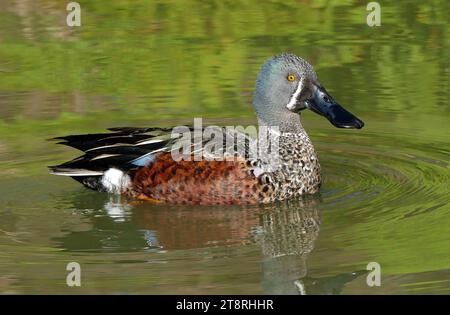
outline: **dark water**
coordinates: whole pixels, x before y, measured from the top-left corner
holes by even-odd
[[[450,293],[450,140],[449,3],[445,1],[382,4],[382,26],[374,28],[366,26],[366,3],[357,1],[325,5],[323,1],[229,1],[187,2],[139,1],[81,1],[82,27],[65,27],[66,7],[61,1],[0,1],[0,293],[152,293],[219,294],[226,293],[389,294]],[[70,179],[47,175],[46,166],[63,162],[79,153],[44,140],[51,137],[74,133],[97,132],[113,126],[166,126],[191,123],[196,116],[216,125],[255,124],[251,101],[255,77],[264,59],[285,51],[294,52],[313,63],[322,82],[337,100],[366,122],[364,130],[339,130],[311,112],[303,114],[303,122],[319,154],[324,182],[320,195],[302,200],[263,206],[189,207],[144,204],[86,190]],[[82,264],[82,287],[66,287],[66,263],[73,261]],[[381,287],[369,287],[366,283],[366,266],[371,261],[381,265]]]

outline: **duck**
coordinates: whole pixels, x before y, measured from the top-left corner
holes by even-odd
[[[283,53],[269,58],[262,66],[257,77],[253,98],[253,105],[258,123],[258,130],[266,129],[273,140],[269,146],[272,150],[260,155],[255,154],[255,137],[245,134],[242,147],[224,158],[216,158],[220,155],[206,150],[205,139],[193,136],[197,131],[203,135],[209,127],[181,126],[171,128],[155,127],[114,127],[103,133],[70,135],[54,138],[59,143],[82,151],[83,155],[62,164],[48,167],[51,174],[71,177],[90,189],[156,203],[212,205],[270,203],[318,193],[321,185],[321,174],[319,160],[313,145],[301,122],[302,110],[310,110],[324,117],[335,127],[362,129],[364,122],[338,104],[320,83],[313,68],[306,60],[291,53]],[[224,127],[218,127],[213,130],[215,134],[227,139],[242,135],[242,130],[229,131]],[[221,139],[222,152],[226,151],[225,141]],[[181,157],[173,152],[182,152]]]

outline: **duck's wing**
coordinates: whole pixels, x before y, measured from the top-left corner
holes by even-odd
[[[173,140],[169,128],[134,128],[127,127],[123,128],[114,128],[108,129],[112,132],[93,134],[72,135],[54,138],[58,143],[72,147],[84,152],[84,155],[78,157],[72,160],[59,165],[49,167],[51,173],[56,175],[75,176],[91,176],[102,175],[107,170],[113,167],[123,170],[128,170],[138,165],[133,165],[132,161],[153,152],[165,150]]]
[[[222,157],[225,152],[235,152],[236,155],[244,158],[250,154],[249,150],[252,137],[244,133],[220,127],[213,129],[204,128],[199,130],[192,127],[174,128],[144,128],[123,127],[119,128],[110,128],[108,133],[72,135],[54,138],[58,143],[72,147],[84,152],[85,154],[63,164],[49,167],[51,174],[77,177],[102,176],[108,169],[115,168],[126,171],[151,164],[159,153],[170,152],[175,148],[190,147],[189,153],[200,155],[209,159],[216,159]]]

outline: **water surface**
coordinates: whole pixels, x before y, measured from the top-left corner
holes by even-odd
[[[266,293],[313,294],[448,294],[450,290],[450,175],[449,30],[447,1],[382,4],[382,27],[367,27],[365,3],[350,1],[341,4],[318,1],[235,1],[187,1],[182,4],[162,1],[108,1],[79,1],[82,8],[82,27],[73,29],[65,26],[66,7],[59,1],[34,1],[1,1],[0,5],[0,293],[79,293],[262,294]],[[146,204],[87,190],[68,178],[47,175],[46,167],[75,157],[79,152],[44,140],[66,134],[96,132],[115,126],[167,126],[192,123],[195,116],[217,125],[256,124],[251,104],[255,77],[264,59],[287,50],[310,60],[323,84],[335,99],[367,123],[363,130],[339,130],[309,111],[301,117],[320,157],[324,182],[319,196],[264,206],[175,206]],[[82,265],[82,287],[66,287],[66,263],[75,261]],[[381,264],[382,280],[381,287],[367,287],[365,268],[370,261]]]

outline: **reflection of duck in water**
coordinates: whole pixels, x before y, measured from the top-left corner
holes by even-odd
[[[90,191],[80,190],[78,194],[73,195],[72,207],[76,209],[87,209],[82,212],[89,220],[92,228],[79,231],[73,231],[55,239],[64,248],[68,250],[111,250],[124,251],[147,250],[179,250],[241,244],[250,244],[249,231],[254,227],[259,225],[258,206],[220,206],[208,207],[200,206],[196,207],[180,205],[156,205],[143,202],[136,203],[132,200],[119,196],[94,194]],[[64,196],[64,207],[67,208],[67,200]]]
[[[303,283],[299,280],[307,275],[307,268],[306,261],[309,254],[314,249],[314,242],[319,234],[320,220],[320,216],[318,211],[313,202],[297,201],[284,203],[267,211],[262,214],[262,225],[255,235],[255,239],[261,247],[263,255],[263,285],[268,294],[293,294],[304,293],[305,289]]]
[[[317,200],[313,199],[304,199],[281,203],[262,213],[261,225],[255,234],[255,240],[261,247],[263,255],[263,285],[267,294],[338,294],[346,283],[359,276],[361,272],[352,273],[317,279],[307,277],[307,258],[314,248],[314,243],[318,236],[320,228],[320,214],[316,206]]]
[[[73,231],[57,239],[66,250],[112,250],[116,251],[157,250],[179,250],[223,246],[233,246],[257,244],[261,247],[262,254],[263,286],[267,294],[338,293],[346,283],[355,278],[359,274],[344,274],[327,278],[314,279],[307,277],[307,258],[314,248],[314,243],[318,236],[320,225],[320,213],[316,206],[319,200],[312,198],[279,203],[273,205],[196,207],[186,206],[150,205],[146,203],[132,205],[126,200],[114,198],[101,199],[90,193],[81,193],[74,206],[80,209],[89,208],[95,210],[86,213],[93,225],[92,229],[84,231]]]

